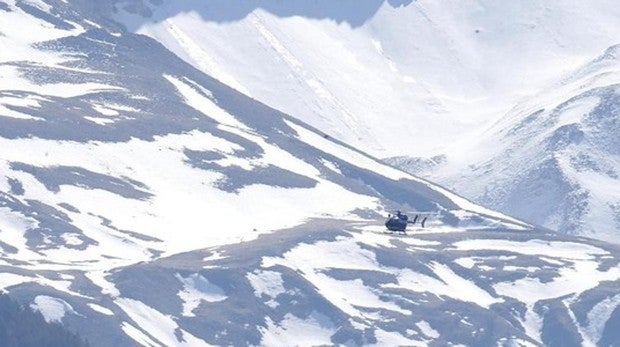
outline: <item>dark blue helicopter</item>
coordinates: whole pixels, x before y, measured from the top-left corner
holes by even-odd
[[[388,215],[388,219],[385,224],[386,228],[390,231],[395,232],[393,231],[399,232],[404,234],[406,230],[408,224],[415,224],[418,220],[420,216],[417,213],[413,220],[414,221],[410,221],[408,216],[404,214],[397,210],[396,215]],[[421,225],[424,229],[427,217],[422,218]]]

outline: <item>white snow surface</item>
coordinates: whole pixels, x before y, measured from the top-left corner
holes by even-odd
[[[517,103],[511,109],[489,126],[481,128],[476,136],[460,139],[445,151],[446,161],[431,168],[423,169],[409,168],[430,180],[443,184],[477,202],[517,217],[561,232],[596,238],[617,243],[620,217],[619,180],[620,164],[616,131],[619,115],[617,105],[620,95],[620,47],[615,45],[589,56],[591,60],[564,74],[557,76],[555,80]]]
[[[451,239],[484,230],[528,231],[531,225],[475,204],[438,185],[389,166],[358,148],[379,156],[402,154],[425,155],[443,153],[455,137],[465,142],[521,96],[549,82],[557,74],[582,63],[591,52],[606,46],[616,34],[617,7],[604,0],[590,6],[570,1],[564,7],[554,4],[511,4],[500,6],[487,0],[435,3],[423,0],[395,7],[385,2],[361,22],[278,14],[267,6],[258,6],[236,20],[212,21],[205,2],[164,0],[161,6],[146,4],[154,12],[152,20],[119,11],[131,30],[155,37],[180,57],[232,87],[306,121],[320,131],[286,117],[282,123],[294,131],[284,141],[295,141],[330,159],[295,153],[244,121],[254,110],[241,115],[225,108],[221,90],[202,87],[200,75],[157,74],[172,92],[216,127],[213,133],[197,129],[123,141],[89,141],[53,140],[32,136],[0,137],[0,192],[7,203],[0,207],[1,272],[0,287],[3,292],[37,286],[59,292],[83,312],[77,312],[63,299],[45,295],[34,296],[32,306],[51,322],[62,322],[69,314],[84,320],[117,319],[120,332],[142,346],[208,346],[186,323],[204,318],[200,304],[226,307],[239,292],[225,290],[211,282],[210,271],[237,271],[217,264],[239,261],[240,255],[221,252],[218,248],[252,242],[261,236],[282,240],[283,253],[266,257],[249,248],[244,256],[259,258],[259,269],[242,268],[238,284],[244,284],[248,298],[266,306],[254,325],[266,346],[304,344],[328,344],[341,327],[320,312],[304,310],[282,314],[284,298],[312,292],[328,307],[356,330],[372,329],[377,345],[423,345],[442,338],[443,327],[419,320],[418,311],[425,303],[454,300],[490,312],[514,298],[528,308],[518,319],[529,338],[541,341],[542,318],[533,309],[540,301],[567,296],[573,300],[604,282],[619,281],[620,268],[612,263],[614,253],[585,241],[542,241],[533,236],[527,241],[479,237],[453,243]],[[88,77],[101,72],[68,66],[71,61],[84,62],[77,53],[37,49],[36,42],[78,35],[87,29],[62,30],[24,13],[13,0],[6,1],[11,11],[0,13],[0,122],[47,122],[31,114],[54,100],[81,100],[93,107],[84,118],[104,132],[119,129],[130,114],[143,112],[132,105],[105,99],[108,93],[146,102],[154,98],[115,84],[113,78],[92,82],[89,77],[74,83],[36,82],[13,63],[36,61],[44,67]],[[357,177],[348,187],[339,182],[348,178],[349,165],[375,174],[386,183],[420,185],[425,192],[455,203],[457,210],[438,212],[428,229],[414,228],[401,237],[384,234],[378,217],[359,217],[364,214],[391,208],[377,191]],[[175,269],[169,273],[173,296],[151,306],[131,295],[126,282],[114,282],[126,267],[147,265],[158,258],[186,255],[206,249],[199,270]],[[307,189],[254,183],[229,192],[218,186],[225,170],[193,168],[184,152],[190,150],[222,157],[212,162],[220,168],[250,170],[277,167],[317,183]],[[41,179],[27,170],[14,169],[15,162],[43,171],[60,167],[83,169],[76,176],[89,172],[132,185],[147,197],[138,200],[107,189]],[[558,104],[585,79],[592,88],[617,82],[613,64],[601,63],[594,69],[580,68],[551,99]],[[556,159],[570,179],[606,198],[616,197],[615,178],[572,169],[570,157],[559,153]],[[577,328],[590,341],[599,341],[618,303],[617,295],[597,303],[589,312],[587,326]],[[30,245],[42,224],[41,212],[27,212],[37,202],[47,207],[80,232],[42,236],[40,249]],[[288,235],[317,219],[351,226],[333,231],[343,236],[312,243],[314,229],[304,240],[288,246]],[[558,128],[581,122],[601,99],[590,96],[567,108],[557,119]],[[541,104],[536,100],[522,104],[494,129],[504,129]],[[380,324],[394,322],[394,317],[416,321],[418,330],[392,331]],[[516,259],[541,260],[545,265],[490,267],[486,261],[511,262]],[[237,137],[261,149],[258,156],[241,156],[242,146],[228,139]],[[411,268],[389,265],[391,254],[417,265]],[[507,35],[524,48],[516,53],[503,48]],[[48,14],[55,12],[46,0],[27,1]],[[491,251],[512,254],[498,257],[466,256],[462,254]],[[491,281],[496,271],[509,272],[514,280]],[[461,221],[454,225],[443,224],[443,212]],[[537,277],[540,269],[554,273],[552,280]],[[502,149],[498,146],[476,153],[481,157]],[[498,20],[497,13],[515,13],[527,13]],[[175,313],[165,302],[181,302]],[[444,260],[454,252],[459,254],[452,262]],[[329,137],[345,140],[353,147],[334,141]],[[85,277],[93,286],[79,286]],[[601,266],[603,259],[611,259],[608,268]],[[579,46],[570,45],[573,39],[583,40]],[[587,217],[601,221],[593,211]],[[10,203],[25,207],[17,211]],[[277,6],[295,6],[282,1]],[[582,30],[587,21],[593,28]]]
[[[158,347],[163,346],[156,342],[143,332],[134,326],[124,321],[121,325],[121,329],[131,338],[138,343],[143,346],[150,347]]]
[[[209,302],[218,302],[228,299],[224,291],[219,287],[211,283],[205,278],[198,274],[193,274],[188,277],[184,277],[177,273],[177,279],[183,283],[183,289],[177,294],[183,301],[183,316],[188,317],[196,316],[192,312],[199,306],[202,301]]]
[[[139,301],[126,298],[118,298],[115,302],[120,308],[124,310],[127,314],[142,330],[147,331],[160,346],[184,346],[193,347],[210,346],[206,342],[179,328],[178,324],[174,321],[172,317],[165,315]],[[136,330],[131,328],[126,328],[125,332],[138,341],[145,341],[143,336],[136,334]],[[177,328],[180,333],[182,340],[177,339]]]
[[[432,338],[437,338],[441,335],[434,329],[433,329],[429,323],[425,321],[421,321],[416,323],[416,325],[421,331],[425,336]]]
[[[255,271],[257,272],[247,274],[247,277],[253,287],[255,292],[254,292],[257,297],[264,295],[266,295],[272,298],[275,298],[279,295],[286,292],[286,290],[284,287],[282,278],[280,273],[272,271]]]
[[[311,131],[289,121],[285,122],[298,133],[299,138],[308,143],[312,144],[326,153],[331,154],[339,158],[374,172],[380,172],[384,175],[394,180],[398,180],[404,178],[410,179],[423,184],[447,197],[458,206],[462,209],[497,218],[516,224],[516,227],[532,227],[522,222],[510,217],[475,204],[439,186],[388,166],[373,158],[359,151],[339,145]]]
[[[445,264],[431,263],[429,267],[439,279],[406,269],[399,271],[397,285],[388,284],[384,287],[393,288],[403,288],[417,292],[427,292],[435,295],[452,297],[459,300],[475,303],[483,307],[488,307],[495,303],[503,302],[503,299],[495,297],[472,282],[458,275]]]
[[[185,164],[182,152],[183,148],[219,150],[226,153],[232,150],[230,143],[206,133],[194,132],[190,134],[164,136],[153,142],[133,140],[128,143],[91,143],[85,144],[40,140],[1,140],[5,162],[26,160],[29,164],[46,167],[55,165],[78,166],[96,172],[105,172],[110,175],[131,177],[146,184],[155,197],[149,201],[137,201],[102,191],[94,191],[70,186],[64,187],[57,193],[50,192],[39,182],[26,175],[21,175],[28,184],[26,196],[49,202],[53,205],[63,202],[78,206],[82,213],[69,212],[75,223],[100,244],[88,254],[94,259],[110,255],[132,261],[149,257],[144,248],[161,248],[163,244],[150,241],[134,240],[130,243],[122,241],[115,231],[102,227],[99,220],[91,215],[104,216],[114,221],[117,227],[126,230],[149,230],[149,235],[165,241],[165,252],[172,253],[257,237],[251,230],[275,230],[296,225],[313,216],[348,216],[348,211],[358,208],[374,208],[378,206],[375,198],[353,193],[329,181],[322,179],[313,167],[269,144],[263,143],[267,152],[262,162],[281,165],[305,175],[310,174],[319,181],[317,187],[310,189],[283,189],[262,185],[256,185],[245,188],[237,194],[229,194],[211,186],[220,175],[192,168]],[[25,227],[7,228],[7,232],[17,233],[11,240],[13,246],[23,249],[25,240],[18,237]],[[70,250],[52,251],[57,261],[70,261],[76,253]],[[239,220],[234,229],[224,228],[225,222],[242,213],[247,217]],[[37,259],[35,254],[24,254],[24,260]],[[179,230],[187,235],[169,234],[171,229]],[[307,203],[301,205],[296,203],[302,196]],[[11,170],[1,162],[0,170]],[[205,237],[203,230],[209,230],[209,237]],[[28,158],[23,158],[23,153],[31,153]],[[181,207],[177,201],[185,201]],[[259,139],[252,134],[253,141]],[[155,176],[148,173],[160,172]],[[280,215],[271,212],[280,211]]]
[[[489,249],[500,250],[529,255],[537,255],[558,258],[582,260],[590,260],[595,256],[609,254],[604,250],[590,245],[572,242],[557,242],[532,239],[524,242],[519,242],[507,240],[473,240],[461,241],[454,244],[457,249],[467,251]]]
[[[198,0],[179,2],[167,0],[148,7],[154,14],[147,18],[121,11],[117,17],[133,31],[153,37],[190,64],[236,89],[319,128],[323,132],[383,159],[398,156],[429,158],[443,154],[447,162],[427,172],[411,171],[452,189],[477,203],[533,223],[572,234],[617,241],[620,216],[618,194],[620,165],[616,152],[602,150],[588,141],[563,151],[548,149],[544,142],[554,131],[564,126],[584,124],[584,117],[600,102],[596,96],[585,98],[566,108],[552,124],[535,134],[518,126],[521,120],[539,110],[547,110],[539,117],[547,117],[551,110],[588,88],[618,83],[618,67],[599,63],[591,67],[586,65],[608,48],[620,43],[620,12],[615,0],[603,0],[587,3],[575,0],[549,3],[515,3],[499,5],[493,0],[445,1],[418,0],[399,3],[380,1],[355,7],[353,2],[333,7],[321,2],[303,5],[293,2],[249,3],[242,9],[226,2],[207,4]],[[550,185],[547,179],[558,185],[570,184],[569,191],[558,190],[571,206],[552,208],[546,201],[559,199],[552,192],[537,193]],[[550,172],[542,177],[524,177],[529,171],[544,168],[545,160],[554,161],[561,173]],[[574,163],[585,156],[593,163],[586,170]],[[504,137],[514,127],[517,139]]]
[[[316,313],[314,313],[305,319],[299,318],[291,314],[287,314],[281,323],[276,324],[269,319],[267,321],[267,328],[263,330],[263,336],[261,341],[261,345],[268,346],[311,346],[328,345],[332,344],[331,337],[338,329],[328,318]]]
[[[77,314],[71,305],[61,299],[42,295],[38,295],[40,296],[35,297],[34,302],[29,306],[34,310],[40,312],[43,316],[46,322],[53,322],[60,323],[64,317],[68,314]]]
[[[620,293],[614,296],[609,297],[595,305],[587,315],[588,320],[588,324],[586,327],[587,337],[589,337],[589,341],[593,346],[601,339],[606,322],[609,320],[614,310],[616,310],[620,305]]]
[[[95,311],[104,315],[111,316],[115,315],[114,314],[111,310],[100,305],[92,303],[89,303],[88,306]]]
[[[399,6],[381,2],[359,6],[353,2],[344,4],[342,10],[321,3],[300,5],[293,2],[278,2],[264,5],[249,3],[247,11],[229,20],[219,20],[217,13],[227,14],[244,11],[227,2],[208,4],[198,0],[179,2],[167,0],[160,5],[150,7],[154,14],[149,19],[123,12],[118,16],[131,30],[153,37],[191,64],[234,88],[285,112],[293,115],[350,144],[381,157],[400,155],[429,156],[442,152],[454,139],[473,132],[513,106],[519,99],[536,91],[610,46],[619,42],[620,28],[616,25],[620,12],[614,0],[585,3],[577,1],[499,4],[492,0],[444,1],[419,0]]]

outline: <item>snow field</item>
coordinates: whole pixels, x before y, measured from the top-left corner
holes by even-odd
[[[125,333],[137,342],[147,346],[151,345],[155,342],[155,346],[175,346],[200,347],[209,345],[202,340],[197,338],[179,327],[172,317],[165,315],[139,301],[126,298],[119,298],[115,300],[115,304],[125,311],[129,316],[140,328],[138,329],[129,325],[125,325]],[[177,334],[180,334],[181,339],[177,338]],[[145,337],[150,335],[147,339]]]
[[[222,289],[211,283],[205,278],[198,274],[193,274],[188,277],[183,277],[179,274],[175,275],[183,284],[183,290],[178,293],[178,295],[183,301],[183,311],[182,316],[189,317],[195,316],[193,312],[194,309],[198,308],[201,301],[212,302],[219,302],[227,299],[227,297]]]
[[[34,302],[29,306],[34,310],[40,312],[43,316],[46,322],[50,323],[51,322],[61,323],[63,318],[68,314],[77,314],[71,305],[60,299],[42,295],[35,297]]]

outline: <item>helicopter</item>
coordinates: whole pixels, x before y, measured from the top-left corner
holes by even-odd
[[[400,211],[397,211],[395,215],[388,214],[388,218],[385,224],[386,228],[391,232],[398,232],[402,234],[406,234],[406,229],[408,224],[416,224],[419,219],[420,221],[421,228],[425,228],[425,225],[428,218],[427,213],[421,212],[417,212],[413,220],[409,220],[408,216]]]

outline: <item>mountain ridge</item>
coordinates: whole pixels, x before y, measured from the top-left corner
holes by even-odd
[[[617,57],[618,45],[614,45],[590,62],[561,78],[544,91],[520,103],[488,129],[480,140],[455,150],[446,156],[453,158],[431,167],[411,167],[410,171],[422,169],[416,173],[443,183],[470,198],[537,224],[565,232],[605,239],[610,242],[617,242],[617,232],[620,228],[616,190],[620,168],[617,161],[620,145],[615,138],[614,131],[618,124],[618,93],[620,82],[618,71],[619,62]],[[406,169],[407,161],[391,159],[394,164]]]

